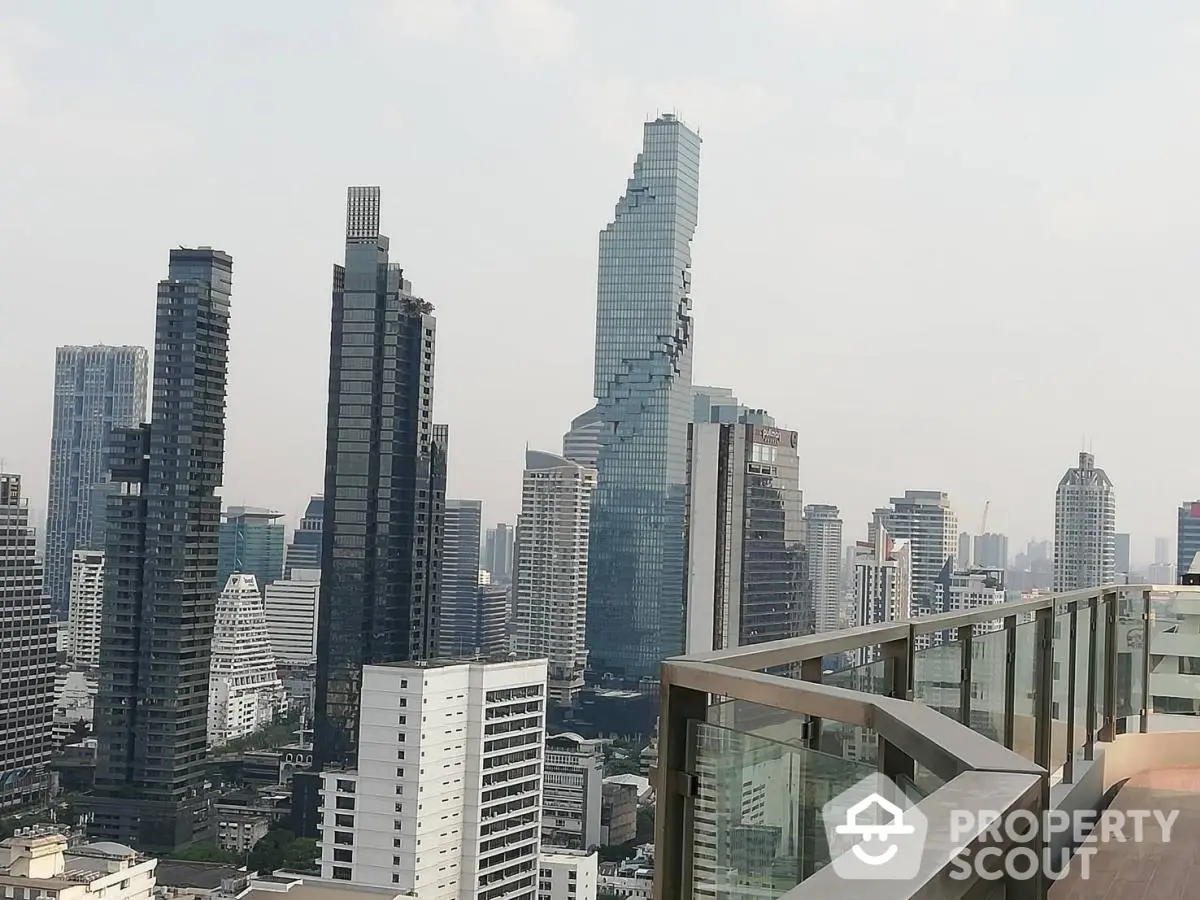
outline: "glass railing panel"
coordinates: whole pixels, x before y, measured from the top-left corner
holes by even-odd
[[[1083,745],[1086,727],[1082,719],[1071,721],[1075,708],[1071,688],[1072,659],[1071,654],[1072,613],[1064,607],[1054,618],[1052,626],[1051,720],[1049,769],[1052,774],[1063,766],[1076,747]],[[1077,634],[1077,653],[1081,646],[1086,653],[1086,644],[1080,641]],[[1081,691],[1076,684],[1077,693],[1086,693],[1086,683]],[[1078,674],[1078,658],[1074,670]]]
[[[1077,759],[1084,755],[1087,738],[1087,707],[1089,668],[1089,647],[1092,611],[1086,604],[1079,604],[1077,616],[1076,692],[1073,699],[1074,713],[1074,720],[1079,736],[1073,748],[1073,752]],[[1103,687],[1098,681],[1095,689],[1098,696]]]
[[[781,896],[830,861],[820,813],[824,804],[874,771],[874,767],[705,722],[689,722],[689,768],[699,779],[692,809],[692,832],[686,845],[691,856],[693,896],[716,896],[733,900],[770,900]]]
[[[1142,707],[1146,642],[1144,614],[1145,608],[1141,592],[1128,592],[1122,591],[1117,593],[1118,603],[1116,644],[1116,681],[1115,702],[1119,731],[1125,726],[1127,717],[1139,715]]]
[[[977,628],[972,640],[971,693],[971,712],[968,724],[971,729],[998,743],[1003,743],[1005,696],[1010,686],[1006,684],[1006,646],[1007,636],[1000,622],[996,622],[993,631],[983,633]]]
[[[917,650],[914,655],[913,699],[929,706],[956,721],[961,721],[962,669],[962,645],[956,641]]]
[[[818,748],[828,755],[873,766],[878,764],[878,735],[873,729],[827,720],[822,720]],[[891,674],[893,667],[890,660],[879,659],[875,661],[823,675],[823,683],[850,690],[880,695],[888,695],[891,690]]]
[[[1152,595],[1152,615],[1149,646],[1151,655],[1150,696],[1153,712],[1179,715],[1200,715],[1200,595],[1171,591]]]
[[[1016,626],[1016,647],[1014,673],[1014,688],[1013,750],[1030,761],[1035,759],[1035,744],[1037,697],[1037,621],[1027,621]]]
[[[1093,727],[1097,734],[1102,727],[1108,712],[1105,690],[1106,678],[1109,663],[1107,635],[1108,629],[1109,602],[1105,601],[1103,595],[1097,602],[1095,613],[1096,622],[1096,720]]]

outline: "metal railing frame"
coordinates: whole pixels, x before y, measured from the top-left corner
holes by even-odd
[[[688,771],[690,722],[704,722],[715,697],[743,701],[807,717],[803,746],[818,749],[822,719],[875,730],[879,737],[878,767],[888,777],[912,776],[918,764],[945,782],[921,803],[944,807],[956,797],[986,798],[990,809],[1044,811],[1049,807],[1050,772],[1060,769],[1065,783],[1074,780],[1077,750],[1086,762],[1094,759],[1096,741],[1112,741],[1126,718],[1118,708],[1117,639],[1121,599],[1137,593],[1143,631],[1140,696],[1130,699],[1142,733],[1147,730],[1150,712],[1152,594],[1162,592],[1200,594],[1200,585],[1109,585],[962,611],[866,626],[675,658],[662,663],[657,778],[655,897],[661,900],[693,897],[690,844],[698,776]],[[1002,744],[970,729],[974,626],[1001,621],[1006,644]],[[917,637],[952,631],[961,650],[959,722],[913,700]],[[984,837],[975,834],[931,864],[915,882],[872,882],[873,900],[962,897],[976,885],[970,881],[947,882],[950,861]],[[823,684],[822,659],[832,655],[876,646],[889,674],[888,695],[872,694]],[[1014,752],[1017,628],[1028,623],[1034,627],[1034,759],[1030,761]],[[1056,622],[1066,625],[1059,638],[1067,646],[1067,747],[1062,759],[1053,759],[1053,672]],[[830,896],[838,881],[827,866],[784,895],[783,900]],[[1008,898],[1044,898],[1048,884],[1041,879],[1005,884]],[[1083,746],[1075,748],[1076,708],[1081,691],[1084,705]],[[1104,672],[1097,672],[1099,616],[1104,615]],[[1086,685],[1077,684],[1077,663],[1081,652],[1088,658]],[[799,676],[790,678],[760,671],[785,668]],[[1087,628],[1079,628],[1079,610],[1089,610]]]

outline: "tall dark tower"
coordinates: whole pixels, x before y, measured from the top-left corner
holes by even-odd
[[[424,659],[436,654],[438,619],[436,600],[440,575],[445,494],[445,427],[433,425],[432,411],[435,329],[432,305],[413,295],[400,267],[389,263],[387,238],[379,232],[380,188],[351,186],[348,193],[345,265],[334,267],[321,581],[318,623],[314,767],[353,766],[356,762],[361,671],[363,665]]]
[[[113,430],[111,476],[116,488],[108,500],[106,539],[107,559],[100,648],[96,724],[98,747],[92,833],[97,837],[154,849],[168,849],[209,836],[210,802],[203,792],[210,649],[214,612],[221,508],[216,489],[222,481],[232,258],[224,252],[206,248],[171,250],[168,277],[158,285],[151,424]]]

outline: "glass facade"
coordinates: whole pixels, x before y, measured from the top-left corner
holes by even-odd
[[[439,655],[445,657],[470,657],[481,645],[479,633],[479,611],[480,595],[479,584],[482,502],[477,500],[447,500],[446,505],[443,544],[443,565],[440,586],[439,609]]]
[[[445,495],[447,430],[432,421],[435,322],[432,305],[413,295],[400,267],[389,262],[387,238],[379,233],[380,192],[378,187],[351,187],[348,194],[345,264],[334,269],[321,584],[318,623],[314,766],[319,769],[331,764],[355,764],[362,666],[423,659],[434,656],[438,626],[437,605]]]
[[[232,258],[218,249],[172,249],[168,277],[158,285],[151,425],[114,430],[110,477],[119,487],[108,499],[105,591],[101,617],[100,677],[96,702],[97,762],[91,831],[97,837],[152,848],[171,848],[207,837],[210,828],[209,801],[204,792],[210,650],[214,616],[221,502],[215,491],[222,482]]]
[[[216,590],[218,594],[224,589],[230,576],[235,573],[254,575],[261,594],[267,585],[281,577],[284,563],[285,529],[281,513],[274,510],[239,507],[230,507],[221,526],[219,548],[219,568]]]
[[[691,388],[692,342],[690,244],[697,222],[700,137],[672,116],[666,114],[645,125],[643,147],[611,223],[600,234],[599,246],[594,394],[602,426],[597,460],[598,486],[592,505],[587,629],[590,666],[596,671],[630,679],[657,677],[660,660],[682,651],[684,644],[684,538],[687,430],[694,409]]]
[[[293,535],[292,542],[287,545],[284,560],[284,579],[291,579],[295,570],[300,569],[319,570],[321,566],[321,552],[324,512],[324,501],[322,496],[313,496],[310,500],[303,517]]]
[[[94,520],[93,488],[108,480],[108,449],[113,428],[137,426],[146,419],[148,356],[146,348],[131,346],[66,346],[57,348],[50,462],[46,546],[46,583],[55,616],[61,620],[67,617],[71,559],[74,549],[103,549],[101,523]],[[98,535],[102,543],[92,544],[93,535]]]

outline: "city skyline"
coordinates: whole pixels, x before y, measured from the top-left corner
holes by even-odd
[[[1178,498],[1198,495],[1189,465],[1136,442],[1078,372],[1062,372],[1020,348],[1072,327],[1059,297],[1086,294],[1118,310],[1115,328],[1132,340],[1149,335],[1118,296],[1172,294],[1141,284],[1141,272],[1189,266],[1165,212],[1118,216],[1112,203],[1139,203],[1141,178],[1188,180],[1189,137],[1150,167],[1136,127],[1111,140],[1111,116],[1158,117],[1166,106],[1129,108],[1127,93],[1104,79],[1101,62],[1075,44],[1061,48],[1096,92],[1082,107],[1072,92],[1061,126],[1050,113],[1069,101],[1056,93],[1030,105],[1007,102],[991,123],[938,90],[933,64],[915,64],[921,86],[906,113],[885,113],[903,88],[872,77],[827,99],[792,63],[796,41],[830,40],[856,61],[877,32],[847,28],[846,12],[814,12],[798,32],[796,17],[758,9],[743,22],[706,10],[673,23],[698,54],[713,46],[715,33],[769,38],[745,73],[724,83],[719,69],[681,82],[652,61],[618,50],[619,76],[600,63],[620,29],[617,15],[545,3],[572,53],[528,60],[536,73],[557,73],[506,128],[471,92],[493,99],[514,91],[524,66],[507,57],[515,42],[482,42],[494,66],[486,84],[464,74],[406,108],[406,122],[381,122],[380,139],[352,153],[295,116],[299,92],[251,118],[238,80],[264,78],[261,64],[293,76],[306,101],[335,94],[356,110],[377,106],[389,85],[415,86],[421,66],[391,68],[399,45],[413,61],[468,58],[489,29],[524,27],[512,12],[421,37],[380,3],[349,17],[301,10],[283,26],[299,42],[332,31],[353,38],[366,72],[397,77],[357,79],[341,58],[308,54],[305,71],[270,47],[215,74],[200,66],[217,32],[197,25],[196,57],[172,58],[154,84],[130,82],[108,65],[78,66],[80,42],[103,39],[120,53],[170,54],[150,38],[164,26],[121,9],[106,17],[56,4],[8,4],[0,52],[15,86],[0,116],[30,141],[8,150],[27,175],[4,199],[23,219],[5,221],[0,251],[15,297],[52,293],[63,304],[22,307],[30,338],[0,361],[0,375],[29,389],[4,399],[6,420],[28,423],[0,447],[9,468],[24,472],[33,510],[44,515],[54,344],[150,344],[151,330],[124,285],[153,278],[163,244],[214,242],[237,250],[246,304],[231,362],[227,503],[270,503],[294,518],[322,484],[323,434],[305,405],[324,391],[326,261],[346,182],[381,182],[416,213],[392,226],[396,246],[420,269],[422,289],[439,299],[445,349],[436,400],[445,419],[464,428],[454,464],[455,493],[480,498],[495,519],[513,521],[524,445],[554,447],[574,416],[588,408],[590,372],[576,350],[592,340],[596,228],[610,209],[613,179],[624,174],[644,120],[674,108],[707,139],[704,224],[695,243],[696,381],[735,384],[800,433],[803,487],[817,500],[839,505],[847,522],[863,522],[881,500],[910,488],[945,490],[968,526],[993,496],[992,528],[1017,542],[1053,534],[1053,510],[1041,491],[1085,438],[1123,489],[1117,528],[1135,534],[1135,558],[1148,537],[1171,533]],[[926,350],[907,377],[918,394],[959,368],[964,392],[990,391],[994,421],[1018,422],[967,454],[977,424],[956,410],[926,409],[911,430],[897,412],[880,410],[889,427],[905,427],[901,450],[867,466],[871,417],[784,387],[831,376],[857,385],[864,359],[889,359],[912,340]],[[1163,66],[1184,58],[1171,12],[1133,18],[1129,11],[1109,13],[1152,64],[1130,78],[1168,98],[1188,79],[1159,77]],[[122,254],[80,245],[78,265],[97,275],[85,300],[39,238],[65,222],[73,229],[120,233]],[[1183,407],[1186,374],[1176,373],[1185,327],[1158,340],[1158,364],[1114,398],[1128,405],[1158,384],[1164,402]],[[515,377],[539,390],[538,415],[516,420],[466,387]],[[962,306],[960,283],[920,265],[931,245],[990,273],[971,304]],[[1034,163],[999,123],[1013,119],[1073,148],[1086,140],[1088,165],[1052,147]],[[909,59],[921,48],[956,72],[971,68],[959,53],[901,24],[896,51]],[[911,16],[974,47],[980,14],[938,15],[925,10]],[[492,302],[495,286],[516,284],[538,339],[507,326],[509,304]],[[227,136],[228,149],[190,125],[168,96],[184,96]],[[1048,42],[1065,38],[1058,26],[1014,9],[996,42],[1044,25]],[[252,179],[234,154],[284,148],[270,177]],[[450,123],[452,155],[412,135],[437,133],[454,107],[471,111]],[[167,181],[176,165],[231,172],[229,180]],[[82,187],[55,206],[39,202],[64,170]],[[566,174],[574,187],[525,204],[530,186]],[[78,91],[82,101],[125,114],[98,123],[66,97]],[[89,145],[52,139],[75,115],[102,128],[73,128]],[[1041,387],[1047,383],[1085,399],[1064,412]],[[1113,255],[1114,232],[1139,222],[1126,253]],[[772,262],[799,248],[790,278],[777,278]],[[435,189],[460,176],[470,204]],[[1117,274],[1090,275],[1094,258],[1113,258]],[[947,138],[968,166],[941,166]],[[154,202],[168,182],[174,201],[165,211]],[[811,109],[803,141],[792,122]],[[879,155],[874,139],[886,139],[896,158]],[[862,267],[862,253],[883,254],[877,266]],[[804,211],[777,227],[779,209]],[[923,211],[912,198],[944,197]],[[996,327],[979,334],[981,309]],[[803,334],[805,353],[786,351]],[[1006,262],[994,273],[995,247]],[[256,9],[244,21],[266,23]]]

